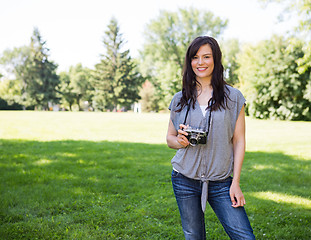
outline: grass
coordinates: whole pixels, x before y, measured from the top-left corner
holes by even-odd
[[[170,176],[171,169],[170,160],[175,152],[165,145],[165,136],[169,114],[99,113],[39,112],[0,112],[0,192],[1,196],[0,215],[0,239],[162,239],[183,239],[177,207],[171,187]],[[247,151],[242,173],[241,186],[247,201],[246,208],[257,239],[311,239],[311,174],[311,122],[291,122],[255,120],[247,118]],[[209,239],[228,239],[211,209],[207,207],[206,222]]]

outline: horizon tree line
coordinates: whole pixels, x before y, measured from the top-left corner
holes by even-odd
[[[100,62],[95,65],[93,69],[85,68],[80,64],[70,67],[69,71],[56,74],[57,64],[49,60],[49,51],[37,28],[35,28],[29,45],[5,51],[0,58],[0,63],[6,70],[0,77],[0,108],[6,104],[25,109],[36,109],[47,110],[51,103],[58,104],[69,110],[82,110],[86,104],[89,109],[97,111],[129,110],[134,102],[141,102],[143,111],[165,111],[173,94],[181,90],[181,80],[184,54],[189,44],[197,35],[210,35],[219,40],[223,53],[226,81],[230,84],[241,89],[247,100],[246,112],[251,116],[264,119],[311,120],[311,68],[304,60],[311,54],[307,47],[309,43],[293,35],[285,36],[274,36],[255,44],[240,44],[237,39],[222,40],[221,36],[228,23],[226,19],[219,18],[212,13],[191,8],[189,9],[180,9],[176,12],[161,11],[159,17],[151,20],[145,30],[145,42],[142,47],[139,58],[132,60],[129,50],[124,50],[125,42],[116,19],[112,17],[104,34],[102,41],[106,51],[101,56]]]

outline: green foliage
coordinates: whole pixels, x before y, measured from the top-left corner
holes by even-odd
[[[35,105],[37,108],[48,109],[48,103],[51,102],[57,103],[58,99],[56,96],[56,89],[59,83],[59,79],[56,73],[57,65],[48,60],[48,56],[49,49],[45,47],[46,43],[42,39],[38,29],[35,28],[32,35],[30,45],[18,48],[14,48],[13,50],[6,50],[3,54],[0,62],[6,70],[6,74],[5,78],[8,79],[13,78],[14,82],[5,83],[8,91],[8,93],[3,97],[8,101],[13,101],[27,107]]]
[[[59,74],[60,80],[59,90],[61,95],[61,99],[60,101],[61,105],[67,108],[68,106],[69,108],[69,110],[72,111],[72,107],[75,101],[75,95],[73,91],[73,87],[71,83],[69,73],[65,72],[62,72]]]
[[[241,50],[240,49],[240,44],[238,40],[239,39],[230,39],[228,40],[221,44],[220,43],[223,55],[223,61],[222,61],[225,71],[226,83],[227,81],[230,85],[234,85],[237,86],[239,82],[238,76],[238,72],[237,71],[239,67],[239,64],[237,60],[237,56]]]
[[[201,9],[187,8],[189,9],[180,9],[176,12],[165,11],[161,11],[159,16],[147,25],[145,33],[145,43],[141,54],[142,59],[141,72],[146,76],[148,76],[153,85],[156,87],[156,97],[160,100],[159,105],[160,109],[166,109],[170,100],[174,93],[181,90],[181,86],[182,70],[184,61],[184,57],[188,46],[193,39],[201,35],[210,35],[214,37],[218,37],[227,25],[227,21],[214,16],[211,12],[202,11]]]
[[[7,101],[9,105],[15,104],[28,105],[32,105],[32,103],[26,99],[24,76],[27,71],[27,63],[30,56],[30,50],[28,46],[25,46],[17,48],[16,47],[11,50],[8,49],[4,51],[0,59],[0,63],[2,67],[3,72],[2,76],[2,80],[0,84],[0,93],[3,99]]]
[[[8,78],[10,79],[14,78],[15,79],[21,79],[24,71],[25,71],[25,64],[30,54],[30,50],[28,46],[23,46],[21,47],[16,47],[11,50],[9,49],[5,50],[2,54],[0,59],[0,63],[2,67],[5,72],[3,72],[2,77]]]
[[[263,41],[255,46],[249,46],[245,48],[239,59],[240,68],[239,74],[242,90],[248,101],[248,113],[257,118],[263,118],[297,120],[311,120],[310,108],[311,103],[307,96],[309,91],[307,87],[310,80],[310,70],[300,75],[298,71],[297,59],[303,57],[304,53],[302,50],[302,44],[299,40],[294,41],[286,40],[281,37],[274,37],[269,40]]]
[[[22,103],[21,98],[22,93],[21,92],[22,87],[21,86],[21,81],[15,80],[5,79],[1,81],[0,82],[0,96],[10,105],[21,103]]]
[[[23,109],[22,105],[15,103],[10,104],[5,100],[1,98],[0,99],[0,110],[21,110]]]
[[[95,90],[94,93],[93,105],[96,110],[115,109],[122,107],[130,108],[131,104],[139,99],[139,88],[143,82],[143,78],[136,69],[136,63],[131,58],[129,54],[129,50],[122,51],[124,41],[120,32],[117,20],[112,18],[104,37],[103,42],[106,52],[102,57],[102,61],[95,66],[95,70],[93,76],[93,85]]]
[[[157,111],[158,109],[158,102],[156,98],[155,92],[155,88],[151,82],[150,81],[146,81],[143,85],[141,90],[140,93],[141,98],[142,110],[144,112],[148,112]]]
[[[303,57],[298,60],[299,68],[299,72],[303,73],[308,70],[311,66],[311,38],[310,34],[311,26],[311,0],[298,0],[294,1],[290,0],[259,0],[262,2],[267,3],[274,2],[279,3],[279,6],[284,9],[281,15],[288,14],[290,19],[290,15],[294,13],[300,18],[299,24],[296,29],[299,33],[304,36],[306,42],[303,47],[305,53]]]
[[[57,65],[52,62],[48,60],[48,56],[49,49],[45,46],[46,42],[42,40],[39,30],[36,27],[31,38],[30,49],[30,56],[27,61],[25,65],[26,65],[27,70],[24,74],[23,79],[25,86],[24,90],[28,99],[31,99],[37,107],[44,109],[48,109],[48,102],[57,103],[58,99],[56,95],[56,89],[59,83],[59,78],[56,73]]]
[[[80,112],[84,108],[80,105],[82,101],[86,101],[91,102],[93,88],[91,84],[91,70],[82,66],[82,64],[78,64],[75,66],[70,67],[69,72],[64,72],[60,73],[60,83],[59,90],[61,93],[61,101],[62,105],[67,107],[68,105],[70,112],[74,103],[76,103]]]

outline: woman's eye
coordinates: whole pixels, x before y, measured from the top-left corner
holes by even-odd
[[[191,59],[199,59],[197,58],[199,57],[195,56]]]

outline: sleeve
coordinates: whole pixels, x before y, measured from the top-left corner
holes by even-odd
[[[237,114],[235,122],[236,120],[237,122],[237,119],[239,115],[239,114],[241,111],[242,107],[246,105],[246,100],[242,93],[238,90],[236,91],[238,92],[237,95],[238,95],[237,98]]]
[[[243,95],[238,89],[234,89],[233,99],[233,106],[231,110],[232,112],[232,118],[231,123],[233,131],[234,133],[236,122],[243,106],[246,105],[246,100]]]
[[[173,123],[176,130],[180,129],[179,128],[178,119],[176,118],[178,118],[177,114],[179,113],[176,113],[177,105],[179,101],[179,95],[181,94],[177,93],[176,93],[172,99],[170,104],[168,108],[170,111],[170,121],[171,119]]]

